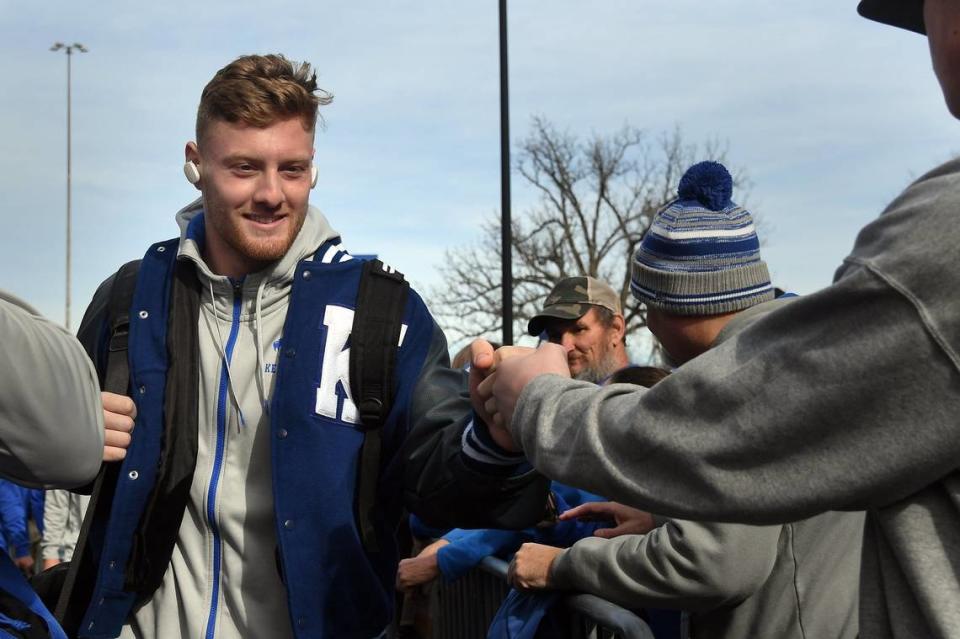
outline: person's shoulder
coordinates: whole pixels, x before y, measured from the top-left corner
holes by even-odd
[[[733,336],[741,332],[756,322],[800,299],[796,294],[786,294],[771,300],[761,303],[737,313],[720,332],[714,342],[714,346],[724,342]]]
[[[960,268],[960,258],[954,249],[960,241],[960,159],[954,159],[932,170],[915,181],[893,200],[878,218],[865,226],[859,233],[852,252],[847,261],[871,265],[883,271],[908,273],[929,267],[940,269],[951,269],[954,265]]]
[[[945,215],[952,217],[956,215],[956,206],[960,201],[960,158],[955,158],[929,171],[914,181],[886,207],[877,221],[892,224],[923,224],[930,220],[935,220]]]
[[[0,290],[0,301],[20,311],[22,311],[30,315],[38,316],[41,314],[36,309],[26,302],[13,294],[3,290]]]

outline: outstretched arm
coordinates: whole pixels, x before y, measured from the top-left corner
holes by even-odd
[[[700,611],[737,603],[757,592],[767,580],[775,564],[781,526],[758,527],[735,524],[704,524],[674,519],[644,535],[626,535],[612,539],[588,538],[557,554],[548,570],[546,581],[547,587],[592,593],[628,607],[655,607]],[[519,579],[531,579],[521,572]]]
[[[755,523],[794,521],[830,509],[864,509],[893,502],[948,474],[960,456],[960,440],[955,429],[955,415],[960,414],[960,374],[911,301],[866,267],[855,267],[837,284],[773,312],[687,364],[652,389],[631,391],[620,385],[603,388],[550,375],[537,377],[522,390],[511,427],[531,463],[546,475],[639,508],[676,517]],[[496,382],[510,394],[511,359],[502,365]]]

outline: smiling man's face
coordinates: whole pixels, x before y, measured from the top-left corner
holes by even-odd
[[[204,258],[215,273],[238,278],[259,270],[279,259],[288,251],[304,222],[311,185],[311,165],[313,153],[313,131],[305,129],[301,118],[291,117],[261,128],[244,124],[221,121],[211,122],[203,135],[201,147],[189,142],[186,151],[187,159],[198,164],[201,174],[199,186],[203,194],[206,234]]]

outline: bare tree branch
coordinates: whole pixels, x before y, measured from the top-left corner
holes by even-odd
[[[725,161],[726,145],[712,139],[699,144],[685,142],[679,128],[652,137],[629,124],[608,135],[594,134],[585,142],[568,132],[560,131],[544,117],[533,117],[528,136],[518,143],[515,171],[541,196],[538,204],[513,219],[514,334],[525,334],[527,321],[538,312],[544,298],[559,278],[587,274],[609,282],[620,294],[629,335],[646,326],[646,312],[630,295],[630,263],[656,212],[674,198],[680,176],[694,162],[707,159]],[[440,270],[444,284],[429,291],[428,299],[439,323],[454,341],[483,335],[497,340],[502,329],[500,219],[494,212],[483,224],[477,243],[446,252],[446,259]],[[734,170],[734,180],[741,193],[750,184],[742,170]]]

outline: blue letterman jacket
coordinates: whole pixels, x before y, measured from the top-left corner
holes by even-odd
[[[529,471],[491,481],[470,470],[461,459],[459,439],[472,414],[462,374],[449,368],[445,339],[417,293],[410,291],[403,322],[406,328],[396,365],[396,401],[382,432],[382,451],[376,509],[373,518],[380,551],[366,553],[356,529],[354,507],[358,457],[364,435],[352,424],[315,413],[327,335],[323,319],[328,305],[354,309],[362,262],[357,259],[333,264],[304,260],[297,267],[284,329],[275,388],[271,403],[271,454],[278,564],[286,588],[292,629],[297,638],[374,637],[390,623],[397,555],[393,534],[402,511],[404,472],[409,486],[420,472],[419,463],[403,464],[407,458],[445,462],[444,490],[463,490],[465,512],[488,500],[494,505],[487,520],[493,525],[526,524],[511,519],[512,513],[543,512],[532,504],[545,503],[546,480]],[[157,484],[163,448],[165,433],[177,427],[168,414],[171,398],[167,396],[169,353],[196,353],[196,344],[178,343],[178,332],[168,329],[172,323],[171,302],[177,259],[177,239],[151,246],[141,263],[130,313],[129,355],[131,395],[137,406],[136,429],[120,471],[108,518],[92,525],[88,551],[97,570],[78,636],[98,639],[117,636],[139,597],[131,591],[130,566],[144,511]],[[103,317],[109,279],[98,292],[88,312],[97,339],[91,350],[102,376],[109,334]],[[418,493],[412,497],[408,487],[408,502],[430,497]],[[168,513],[178,522],[183,511]],[[148,559],[168,561],[170,555],[162,556]]]

